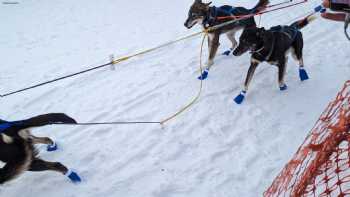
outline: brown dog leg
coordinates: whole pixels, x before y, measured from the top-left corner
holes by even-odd
[[[47,170],[59,172],[63,174],[65,174],[68,172],[68,168],[61,164],[62,163],[56,162],[51,162],[45,161],[41,159],[35,158],[32,162],[30,167],[29,170],[30,171],[47,171]]]

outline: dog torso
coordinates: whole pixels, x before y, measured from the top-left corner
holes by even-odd
[[[219,25],[232,20],[232,18],[222,19],[218,19],[218,17],[222,17],[239,16],[251,14],[249,10],[243,7],[234,7],[227,5],[226,5],[219,7],[214,7],[216,6],[210,7],[210,8],[207,14],[202,23],[204,29],[205,28],[212,27],[218,25]],[[243,19],[222,27],[216,30],[222,32],[220,33],[225,33],[234,29],[248,27],[252,27],[257,26],[253,17],[248,17],[250,18]]]
[[[297,29],[293,27],[289,26],[276,26],[266,31],[266,32],[263,38],[263,45],[257,50],[252,52],[252,58],[257,61],[262,62],[266,61],[272,65],[276,65],[285,61],[286,57],[292,46],[294,42],[302,41],[302,36],[301,32]]]
[[[30,133],[31,132],[27,129],[23,130],[19,130],[18,132],[14,132],[10,135],[5,133],[0,134],[0,161],[6,163],[15,161],[20,158],[23,158],[28,156],[33,157],[37,154],[33,143],[31,139],[29,137]]]

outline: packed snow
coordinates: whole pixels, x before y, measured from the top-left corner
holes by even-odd
[[[190,109],[162,127],[158,125],[63,126],[49,126],[33,130],[36,135],[53,137],[59,145],[59,150],[52,153],[45,152],[45,147],[39,147],[42,159],[53,161],[59,161],[80,173],[83,182],[77,185],[71,184],[66,177],[54,172],[27,172],[15,180],[0,187],[0,196],[7,197],[84,197],[107,196],[138,197],[260,197],[297,149],[326,106],[335,96],[350,75],[350,63],[349,58],[350,44],[343,34],[343,25],[318,18],[302,30],[305,42],[304,54],[305,66],[311,79],[305,82],[299,81],[297,63],[290,58],[286,79],[289,90],[280,93],[277,83],[277,68],[265,63],[259,66],[245,101],[242,105],[235,104],[232,99],[240,92],[250,61],[248,53],[240,57],[218,55],[203,88],[202,96]],[[119,58],[201,30],[200,26],[188,31],[183,25],[192,0],[157,0],[139,1],[105,0],[94,1],[88,0],[17,0],[18,4],[0,4],[0,47],[1,61],[0,90],[1,94],[108,62],[110,53]],[[0,99],[1,107],[0,119],[17,120],[51,112],[64,112],[80,122],[121,121],[159,121],[177,111],[195,96],[199,87],[198,74],[200,37],[196,37],[116,65],[116,69],[106,68],[22,93]],[[292,23],[300,16],[311,11],[320,1],[311,1],[305,4],[263,15],[260,24],[267,28],[275,25]],[[256,0],[242,1],[214,0],[213,5],[255,6]],[[222,37],[219,54],[231,46],[226,37]]]

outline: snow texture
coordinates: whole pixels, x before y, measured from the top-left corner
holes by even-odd
[[[156,125],[78,126],[49,126],[33,130],[36,135],[52,137],[61,146],[56,152],[48,153],[45,146],[40,147],[42,158],[51,161],[59,161],[78,172],[83,182],[77,185],[71,183],[63,176],[54,172],[27,172],[15,180],[0,187],[0,196],[7,197],[84,197],[107,196],[138,197],[260,197],[296,150],[325,107],[335,96],[350,75],[349,51],[350,45],[343,34],[343,24],[332,22],[319,18],[302,30],[305,42],[304,55],[305,68],[311,79],[301,83],[297,62],[290,58],[286,78],[288,90],[281,92],[277,82],[277,68],[265,63],[259,66],[242,106],[235,104],[233,98],[240,93],[250,60],[248,53],[240,57],[218,55],[208,77],[204,82],[203,93],[199,100],[191,109],[163,127]],[[1,57],[0,94],[108,62],[110,54],[121,57],[200,30],[198,26],[188,31],[183,25],[193,0],[153,0],[141,1],[105,0],[94,1],[90,0],[17,0],[18,4],[0,4],[0,51]],[[199,86],[198,73],[200,36],[116,65],[116,71],[106,68],[22,93],[1,99],[1,119],[16,120],[50,112],[64,112],[82,122],[130,120],[135,121],[158,121],[175,112],[195,96]],[[291,23],[317,6],[319,2],[314,1],[294,7],[263,15],[260,23],[267,28],[276,25]],[[217,0],[212,3],[217,6],[225,4],[252,7],[257,1],[231,1]],[[228,49],[231,43],[223,36],[218,54]]]

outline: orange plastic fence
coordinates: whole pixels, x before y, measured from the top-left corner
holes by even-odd
[[[264,197],[350,197],[350,124],[350,81],[347,81],[342,89],[338,94],[335,100],[329,104],[305,140],[291,160],[284,168],[264,194]]]

